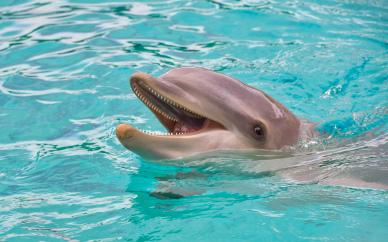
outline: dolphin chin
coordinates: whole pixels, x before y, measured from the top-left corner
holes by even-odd
[[[136,96],[152,111],[161,123],[166,128],[167,132],[157,134],[141,131],[128,124],[119,124],[116,129],[116,134],[120,142],[128,149],[148,159],[164,159],[177,158],[218,149],[279,149],[285,146],[292,145],[298,141],[300,134],[300,121],[282,105],[261,91],[248,86],[233,78],[202,68],[187,68],[175,68],[158,78],[145,73],[135,73],[130,80],[131,87]]]

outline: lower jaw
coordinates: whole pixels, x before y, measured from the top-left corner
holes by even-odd
[[[174,159],[184,157],[217,149],[218,147],[218,139],[222,133],[227,131],[225,130],[212,129],[210,130],[204,130],[199,132],[180,135],[171,135],[167,136],[163,135],[155,135],[144,133],[129,125],[121,124],[116,128],[116,133],[120,141],[126,148],[147,159],[155,160],[164,159]]]
[[[179,130],[181,129],[175,129],[172,131],[161,131],[147,130],[137,129],[133,127],[132,128],[136,130],[138,133],[138,138],[142,137],[152,139],[152,137],[164,139],[182,138],[186,137],[186,138],[195,136],[203,134],[204,135],[209,132],[220,130],[222,130],[223,129],[218,129],[211,127],[210,128],[208,124],[205,124],[203,128],[197,129],[189,130],[191,129],[185,129]]]

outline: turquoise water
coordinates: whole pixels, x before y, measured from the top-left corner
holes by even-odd
[[[386,1],[220,1],[134,1],[70,0],[1,0],[0,8],[0,241],[117,241],[386,241],[388,234],[388,194],[386,190],[361,188],[388,185],[387,125],[388,87],[388,5]],[[178,66],[200,66],[219,71],[265,91],[301,117],[318,123],[322,138],[302,144],[292,156],[217,153],[161,164],[149,162],[124,149],[115,138],[114,127],[123,121],[142,129],[163,130],[161,126],[149,110],[130,91],[127,79],[134,71],[144,71],[156,76]]]

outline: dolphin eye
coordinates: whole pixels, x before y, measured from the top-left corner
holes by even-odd
[[[256,124],[254,127],[254,131],[256,138],[264,138],[265,132],[262,126],[263,125]]]

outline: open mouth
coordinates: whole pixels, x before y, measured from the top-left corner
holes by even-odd
[[[164,134],[156,133],[159,135],[183,135],[194,134],[215,129],[225,129],[224,126],[219,123],[192,111],[188,108],[163,95],[149,85],[144,80],[138,79],[131,79],[131,85],[132,89],[135,94],[155,115],[167,130],[167,133],[162,133]],[[154,134],[153,132],[148,134]]]

